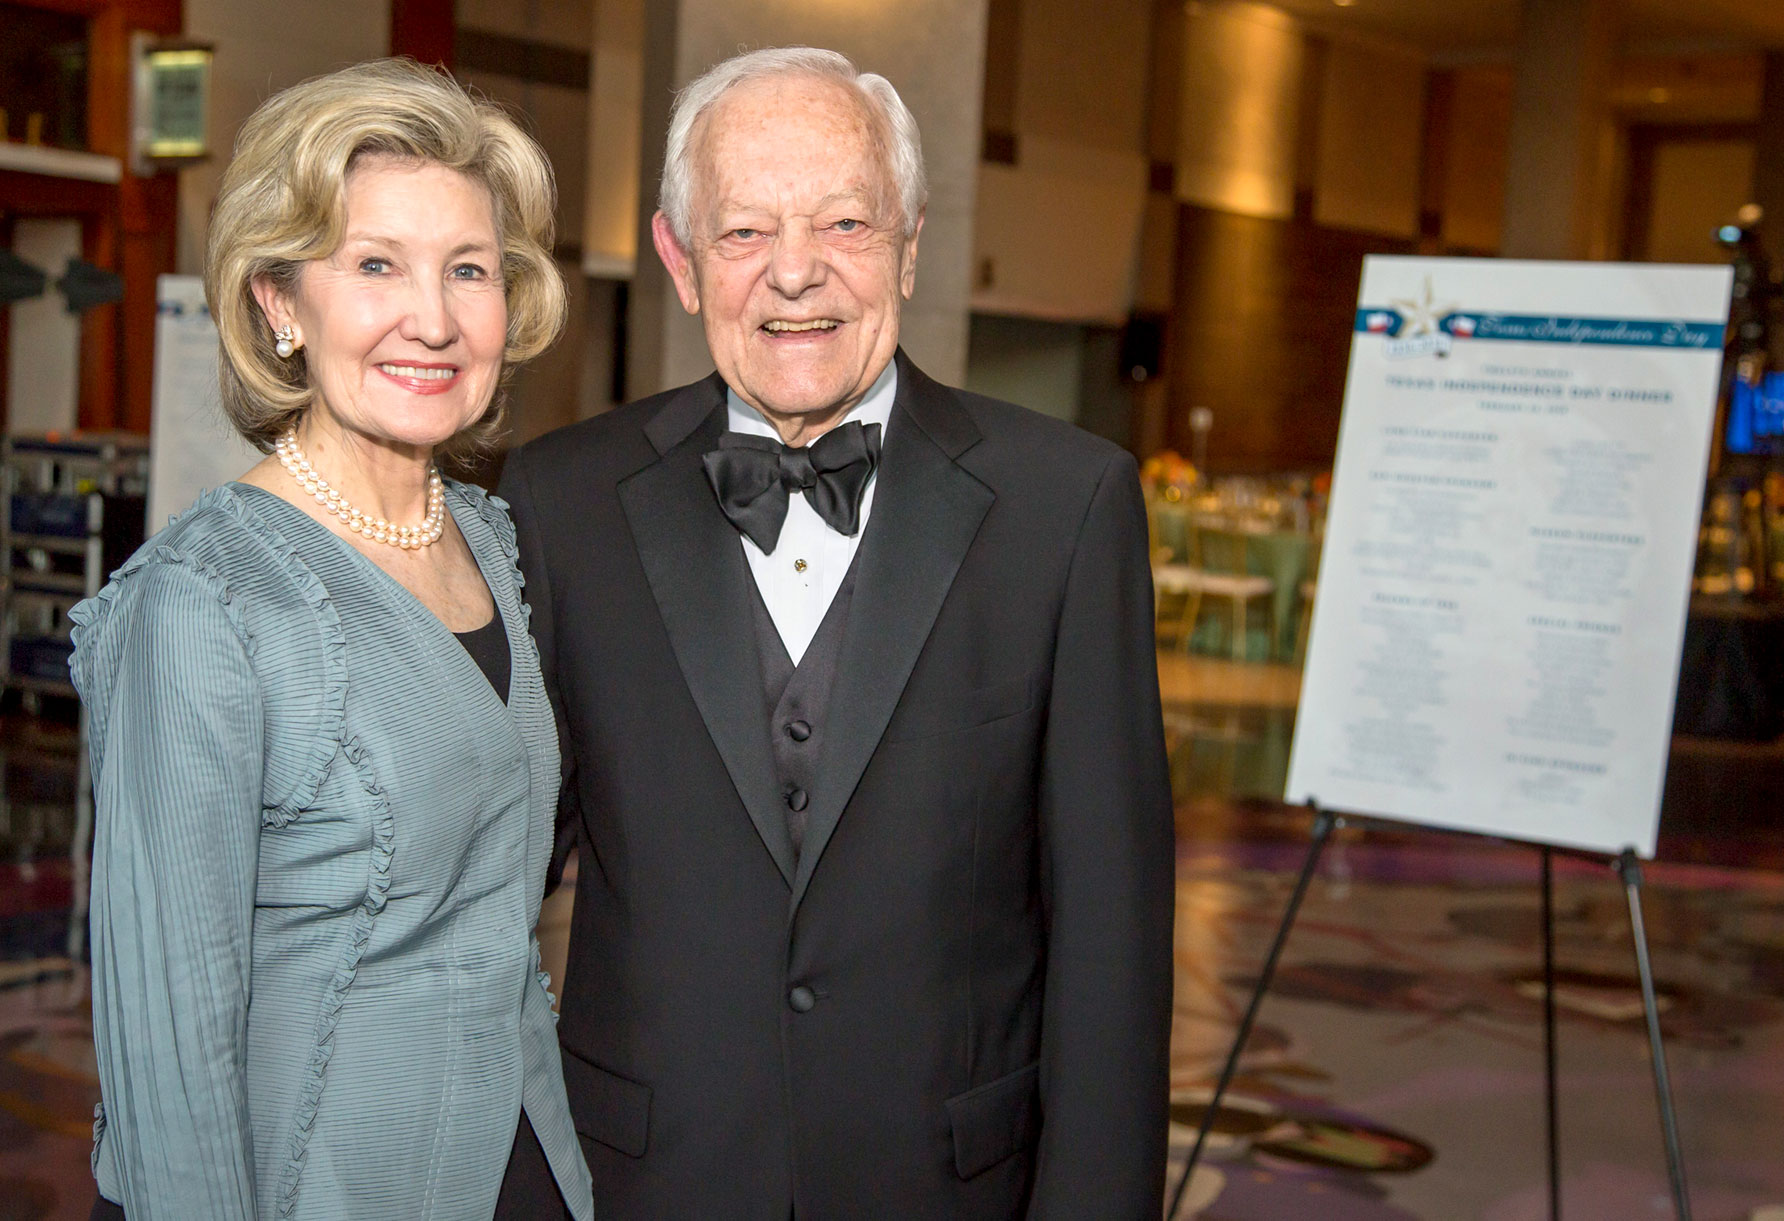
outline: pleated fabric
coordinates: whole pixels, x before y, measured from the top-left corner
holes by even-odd
[[[94,1031],[103,1102],[96,1117],[94,1163],[100,1190],[136,1221],[245,1218],[489,1219],[523,1105],[575,1217],[592,1217],[589,1182],[566,1103],[552,1015],[534,937],[560,779],[555,728],[527,627],[512,528],[501,501],[449,480],[446,500],[489,585],[510,641],[513,680],[505,706],[451,632],[384,571],[299,509],[265,491],[236,483],[206,494],[74,611],[73,678],[88,708],[97,813],[91,907]]]

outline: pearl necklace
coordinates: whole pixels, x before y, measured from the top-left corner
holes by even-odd
[[[442,537],[445,525],[445,501],[442,481],[437,466],[429,464],[427,483],[428,510],[425,520],[418,526],[399,526],[356,509],[316,471],[298,446],[294,428],[275,442],[275,453],[280,463],[316,502],[343,522],[352,531],[370,540],[415,551],[430,545]]]

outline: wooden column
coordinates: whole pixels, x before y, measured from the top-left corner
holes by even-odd
[[[120,305],[97,308],[83,319],[80,425],[88,429],[116,429],[145,434],[150,430],[157,277],[173,270],[177,178],[171,171],[138,177],[129,166],[134,79],[131,36],[139,30],[161,37],[177,36],[182,24],[180,0],[135,0],[98,8],[89,25],[88,142],[91,151],[120,158],[125,167],[113,220],[84,228],[83,240],[87,261],[123,276],[125,297]]]
[[[0,197],[11,215],[74,218],[82,225],[82,259],[123,277],[124,301],[87,312],[81,322],[78,422],[83,429],[148,432],[150,424],[157,276],[173,270],[176,180],[172,172],[139,177],[129,170],[133,76],[131,37],[137,30],[161,37],[178,35],[182,27],[182,0],[14,0],[35,7],[86,17],[88,40],[87,150],[116,158],[126,167],[117,186],[34,174],[5,174]],[[58,278],[63,268],[45,269]]]
[[[454,65],[456,27],[453,0],[391,0],[390,37],[390,55],[407,56],[421,63],[438,65],[450,71]]]
[[[1764,210],[1762,232],[1765,248],[1775,271],[1784,264],[1784,50],[1770,50],[1764,56],[1762,93],[1757,133],[1753,198]]]

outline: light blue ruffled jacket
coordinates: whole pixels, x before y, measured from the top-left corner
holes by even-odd
[[[492,1214],[523,1104],[576,1218],[592,1217],[589,1180],[567,1106],[554,1027],[535,936],[560,775],[555,730],[521,600],[513,528],[500,501],[450,481],[446,500],[492,592],[512,647],[512,686],[506,707],[448,629],[381,569],[292,504],[239,483],[206,494],[74,611],[73,678],[89,710],[97,814],[91,909],[94,1029],[102,1096],[93,1162],[101,1191],[136,1221],[255,1218],[487,1220]]]

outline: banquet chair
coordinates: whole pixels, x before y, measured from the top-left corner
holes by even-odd
[[[1271,601],[1277,585],[1272,578],[1249,571],[1249,537],[1244,531],[1204,525],[1193,533],[1193,581],[1198,588],[1197,611],[1208,597],[1230,602],[1231,649],[1234,660],[1245,660],[1248,637],[1248,609],[1251,602],[1264,598],[1269,622],[1271,646],[1266,655],[1273,654],[1276,637],[1275,612]],[[1188,631],[1192,633],[1196,622],[1187,620]]]
[[[1167,596],[1180,599],[1175,617],[1174,643],[1188,644],[1184,634],[1199,610],[1200,591],[1190,562],[1193,530],[1180,505],[1165,506],[1149,499],[1147,506],[1148,527],[1154,594],[1155,626],[1163,626]]]
[[[1152,570],[1155,598],[1155,620],[1162,618],[1165,595],[1180,596],[1182,600],[1177,616],[1174,641],[1187,651],[1189,638],[1199,614],[1202,591],[1198,572],[1192,565],[1176,561],[1168,548],[1155,551]]]

